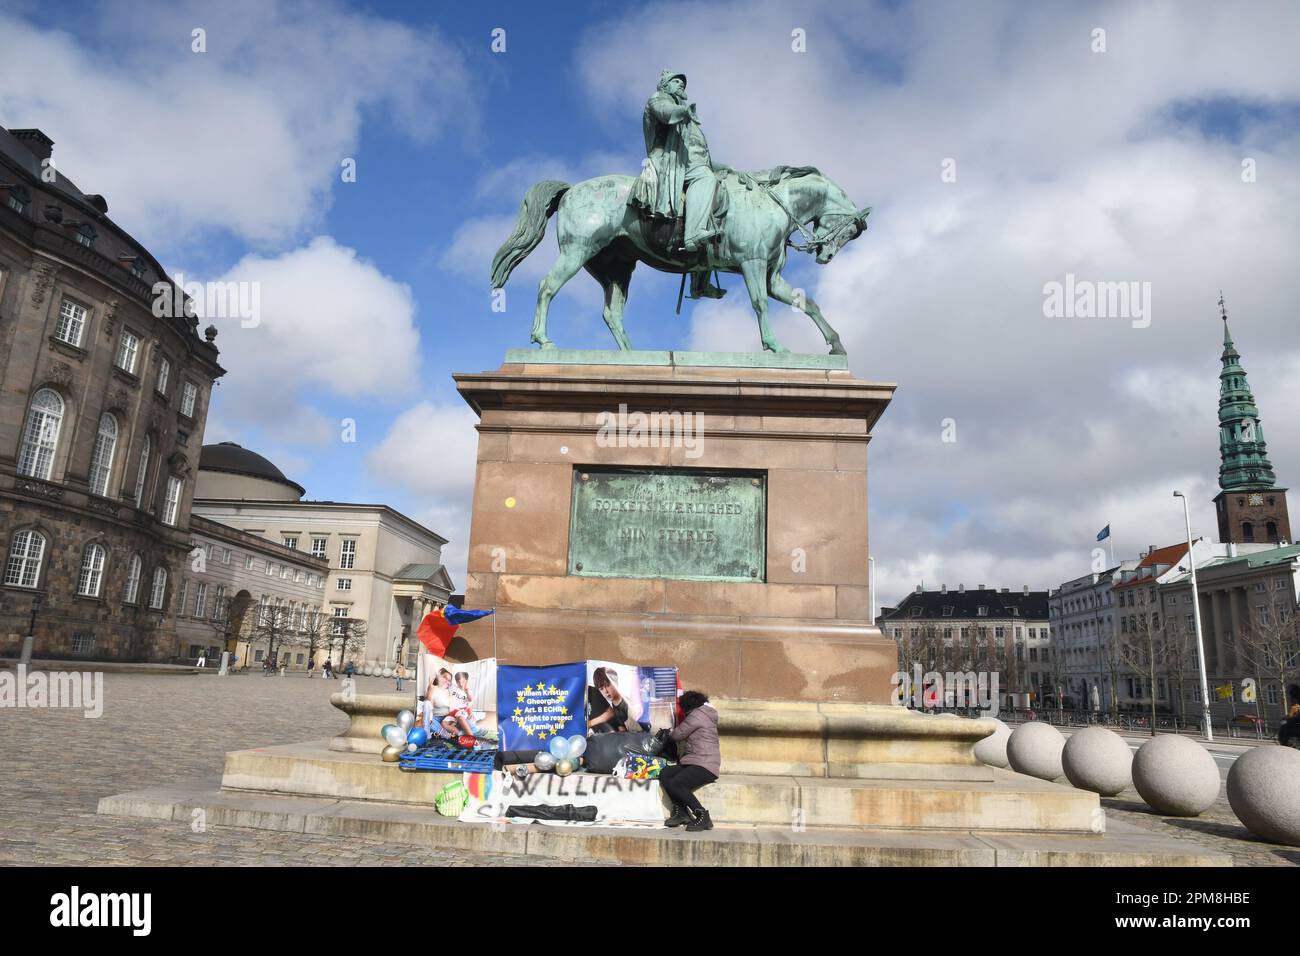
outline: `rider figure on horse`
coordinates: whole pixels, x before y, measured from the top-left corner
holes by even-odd
[[[703,269],[692,269],[691,298],[721,298],[726,292],[709,282],[707,243],[721,232],[710,220],[719,183],[693,103],[686,103],[686,75],[663,70],[656,91],[648,100],[643,115],[643,132],[648,156],[641,175],[631,190],[628,202],[644,215],[684,221],[683,250],[690,255],[701,251]]]

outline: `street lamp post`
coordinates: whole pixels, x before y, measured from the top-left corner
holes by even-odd
[[[1199,602],[1199,596],[1189,512],[1186,496],[1181,491],[1174,491],[1173,495],[1182,499],[1188,548],[1188,562],[1190,567],[1193,610],[1203,714],[1203,735],[1208,742],[1213,740],[1209,693]]]

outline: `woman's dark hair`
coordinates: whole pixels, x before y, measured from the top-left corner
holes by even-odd
[[[450,677],[452,674],[448,669],[444,668],[440,668],[437,673],[440,675],[445,674]]]
[[[678,699],[684,713],[688,713],[708,702],[709,698],[701,692],[697,691],[686,691]]]

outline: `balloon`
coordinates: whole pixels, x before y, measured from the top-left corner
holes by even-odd
[[[539,751],[533,759],[534,766],[540,771],[546,772],[554,770],[556,765],[556,760],[548,751]]]
[[[413,754],[417,752],[418,746],[414,743],[408,742],[405,749],[407,753]]]
[[[555,768],[555,773],[560,776],[567,776],[573,773],[576,768],[575,762],[571,759],[566,757],[557,761]]]
[[[401,751],[396,746],[386,746],[383,750],[381,755],[384,762],[397,762]]]
[[[390,730],[396,728],[397,725],[389,723],[384,725],[381,729],[380,734],[381,737],[386,739]]]
[[[556,736],[551,738],[548,748],[549,752],[558,761],[568,757],[570,753],[570,745],[568,740],[560,736]]]
[[[399,749],[405,746],[407,742],[407,731],[397,726],[390,726],[383,736],[388,745]]]
[[[574,735],[568,738],[569,750],[569,755],[575,759],[579,758],[585,752],[587,745],[586,737],[582,735]]]
[[[428,732],[423,728],[413,728],[408,731],[407,739],[409,743],[419,746],[425,746],[428,742]]]
[[[411,710],[407,709],[403,709],[397,715],[397,724],[404,730],[408,731],[413,727],[415,720],[415,716]]]

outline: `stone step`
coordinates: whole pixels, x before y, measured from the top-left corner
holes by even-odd
[[[233,826],[318,835],[323,840],[362,838],[463,851],[514,854],[573,861],[602,860],[641,865],[792,866],[1230,866],[1227,856],[1205,851],[1130,824],[1114,824],[1106,834],[978,834],[967,831],[840,830],[829,828],[754,827],[723,824],[704,834],[676,830],[465,824],[438,816],[430,807],[223,791],[213,781],[108,796],[99,801],[98,813],[170,821],[189,828],[201,809],[206,826]]]
[[[912,764],[903,766],[877,765],[873,777],[836,778],[725,774],[700,794],[717,822],[737,825],[896,829],[1091,833],[1104,824],[1097,795],[995,768]],[[460,773],[405,772],[373,755],[332,751],[324,741],[228,752],[222,782],[223,790],[431,806],[438,791]]]

